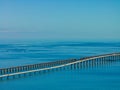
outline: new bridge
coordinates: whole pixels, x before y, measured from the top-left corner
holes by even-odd
[[[29,65],[20,66],[5,68],[0,68],[0,80],[5,80],[18,77],[23,77],[29,75],[35,74],[36,73],[40,73],[47,72],[59,69],[63,69],[66,68],[66,67],[71,69],[80,68],[86,67],[93,66],[101,64],[105,64],[106,62],[120,60],[120,53],[112,53],[110,54],[106,54],[94,56],[86,57],[78,59],[76,59],[62,60],[51,62],[41,63]]]

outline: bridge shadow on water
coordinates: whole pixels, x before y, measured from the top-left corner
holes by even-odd
[[[55,73],[56,72],[67,71],[80,70],[78,71],[82,70],[97,69],[97,68],[107,66],[108,68],[112,66],[112,64],[117,63],[119,60],[120,62],[120,59],[116,59],[118,60],[107,58],[109,59],[97,59],[85,61],[73,64],[72,64],[65,66],[57,68],[47,69],[49,70],[44,70],[40,71],[32,72],[21,74],[10,76],[0,78],[0,82],[3,82],[7,80],[14,80],[22,78],[27,78],[30,77],[28,78],[35,76],[39,76],[49,74]]]

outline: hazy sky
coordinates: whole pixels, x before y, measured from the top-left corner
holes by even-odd
[[[87,41],[92,40],[114,40],[119,41],[120,39],[120,0],[0,0],[0,40],[83,40]]]

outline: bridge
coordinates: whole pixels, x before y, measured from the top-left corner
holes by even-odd
[[[28,75],[32,75],[34,73],[40,73],[52,71],[56,69],[62,69],[67,67],[72,69],[75,68],[79,68],[93,66],[100,64],[105,64],[106,62],[120,60],[120,53],[113,53],[109,54],[106,54],[94,56],[86,57],[78,59],[61,60],[60,60],[52,62],[41,63],[28,65],[20,66],[5,68],[0,68],[0,80],[7,80],[12,78],[21,77]]]

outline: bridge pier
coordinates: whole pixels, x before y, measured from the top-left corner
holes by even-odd
[[[84,58],[78,60],[76,59],[65,60],[61,60],[53,62],[44,63],[29,65],[24,66],[20,66],[8,68],[4,68],[0,69],[0,80],[15,78],[19,77],[23,77],[29,75],[27,76],[31,75],[34,75],[36,73],[47,73],[51,71],[65,70],[74,69],[80,69],[84,68],[95,67],[99,65],[103,65],[109,62],[110,62],[109,65],[112,61],[113,62],[117,60],[120,60],[120,53],[115,53],[117,54],[113,53],[115,54],[110,54],[95,56]],[[61,66],[62,67],[57,67],[57,66]],[[27,72],[25,73],[22,72]],[[51,68],[52,67],[54,68]],[[43,70],[40,70],[41,69]],[[37,71],[38,70],[40,71]],[[32,72],[29,72],[30,71]]]

